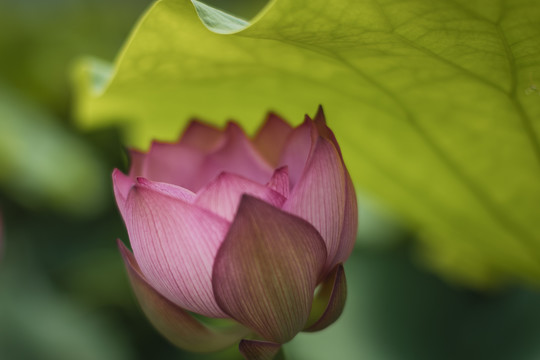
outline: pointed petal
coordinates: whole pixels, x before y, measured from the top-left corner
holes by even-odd
[[[202,166],[200,173],[200,181],[205,184],[209,182],[221,173],[226,172],[236,174],[261,184],[267,183],[272,175],[273,169],[257,151],[249,139],[238,125],[234,123],[229,123],[225,129],[226,139],[222,147],[207,156]]]
[[[286,199],[277,192],[265,186],[242,177],[228,173],[221,173],[218,177],[199,192],[195,204],[204,208],[230,221],[234,219],[238,205],[243,194],[248,194],[267,202],[277,207],[281,207]]]
[[[287,139],[279,162],[280,166],[288,166],[289,170],[290,187],[293,188],[301,177],[317,137],[317,131],[312,121],[308,117],[307,119],[299,126],[292,131]]]
[[[181,138],[180,143],[207,153],[217,148],[225,138],[224,133],[218,129],[212,126],[197,120],[193,120],[188,125]]]
[[[155,183],[139,178],[139,183],[133,187],[127,198],[125,222],[135,257],[143,273],[148,281],[156,290],[182,308],[211,317],[226,317],[215,301],[211,283],[211,275],[214,259],[218,249],[225,236],[229,224],[221,218],[203,209],[189,203],[182,198],[191,196],[187,189],[183,194],[178,186]]]
[[[334,145],[341,158],[341,151],[339,145],[335,136],[331,129],[327,126],[325,117],[323,109],[321,105],[319,105],[318,110],[313,120],[318,132],[319,136],[323,137],[331,141]]]
[[[340,316],[343,310],[346,301],[347,291],[346,279],[343,265],[341,263],[335,267],[322,284],[315,298],[306,329],[303,331],[310,332],[319,331],[334,323]]]
[[[284,198],[288,198],[290,189],[289,186],[289,175],[287,166],[284,166],[277,169],[274,173],[272,177],[267,185],[267,187],[281,194]]]
[[[264,341],[243,339],[239,345],[239,349],[245,360],[270,360],[274,359],[276,355],[280,352],[281,345],[276,343]]]
[[[187,312],[161,295],[146,281],[133,255],[119,239],[118,245],[126,267],[132,287],[140,305],[145,314],[158,331],[172,343],[179,347],[192,352],[211,352],[224,349],[232,345],[249,333],[248,329],[238,324],[233,324],[225,328],[218,328],[214,329],[200,322]]]
[[[135,183],[132,178],[124,174],[118,169],[114,169],[112,175],[113,186],[115,198],[122,217],[125,217],[125,206],[127,197],[130,190]]]
[[[274,113],[270,113],[265,122],[253,139],[253,143],[259,152],[272,166],[276,166],[280,159],[281,153],[285,145],[288,136],[294,129],[280,117]]]
[[[308,318],[316,284],[326,258],[326,249],[318,232],[307,222],[248,195],[244,195],[242,199],[236,216],[218,253],[215,261],[212,280],[217,302],[224,311],[236,320],[250,328],[267,340],[279,343],[284,343],[290,340],[302,329]]]
[[[314,118],[314,123],[317,128],[317,131],[319,135],[332,142],[337,151],[340,156],[346,177],[346,199],[344,216],[339,248],[333,261],[332,264],[337,264],[346,261],[350,255],[355,245],[358,228],[358,215],[357,200],[354,185],[346,168],[339,145],[335,136],[331,129],[327,126],[324,112],[322,106],[319,106],[317,113]]]
[[[333,261],[339,249],[344,216],[346,199],[345,171],[339,155],[334,146],[329,140],[319,137],[302,176],[292,191],[288,199],[284,204],[283,209],[308,221],[319,231],[327,246],[328,256],[326,269],[330,270],[334,265]]]

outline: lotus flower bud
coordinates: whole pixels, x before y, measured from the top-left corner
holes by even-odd
[[[220,350],[237,343],[245,359],[272,359],[280,350],[281,344],[288,342],[299,332],[321,330],[335,321],[341,313],[346,299],[346,285],[343,264],[353,250],[357,229],[357,208],[355,192],[335,137],[326,124],[321,107],[313,120],[308,117],[295,129],[272,113],[255,136],[250,139],[234,121],[221,130],[193,120],[177,143],[152,143],[149,153],[131,152],[132,163],[128,176],[115,169],[113,174],[114,190],[118,206],[126,225],[133,253],[119,243],[134,290],[143,310],[157,329],[174,344],[189,351],[208,352]],[[215,328],[190,313],[227,320],[228,325]]]

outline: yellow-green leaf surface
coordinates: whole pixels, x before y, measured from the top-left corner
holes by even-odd
[[[252,132],[271,108],[297,124],[305,112],[313,113],[321,103],[344,151],[345,159],[357,186],[379,197],[411,223],[421,236],[424,258],[449,277],[480,286],[516,279],[540,284],[540,96],[535,82],[540,82],[540,2],[536,0],[273,0],[250,24],[191,0],[160,0],[145,14],[121,53],[108,81],[98,87],[90,86],[93,67],[89,61],[78,67],[79,95],[77,111],[82,124],[89,126],[123,122],[127,144],[145,148],[151,139],[174,140],[189,117],[195,116],[219,123],[234,117]]]

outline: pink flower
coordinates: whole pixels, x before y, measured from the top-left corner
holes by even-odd
[[[341,313],[346,298],[346,287],[342,263],[349,257],[354,245],[357,229],[357,207],[354,189],[335,137],[326,125],[323,112],[320,108],[313,121],[308,116],[301,126],[293,128],[272,113],[254,138],[248,138],[239,126],[231,121],[223,131],[193,120],[177,143],[153,143],[148,153],[131,151],[132,162],[129,176],[114,170],[113,177],[116,200],[128,231],[133,254],[119,243],[134,289],[144,311],[160,332],[177,345],[190,351],[216,351],[240,341],[240,350],[247,359],[269,358],[300,331],[317,331],[333,323]],[[214,329],[192,317],[189,312],[213,318],[230,319],[230,327]],[[255,336],[258,340],[245,340]],[[317,285],[322,285],[315,295]]]

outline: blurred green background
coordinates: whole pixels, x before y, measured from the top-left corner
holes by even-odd
[[[5,241],[0,268],[0,360],[238,359],[235,350],[213,355],[192,355],[175,348],[159,336],[145,319],[133,298],[115,242],[116,238],[128,239],[114,203],[109,175],[114,167],[126,168],[127,159],[116,128],[109,128],[83,133],[77,130],[71,117],[70,67],[79,56],[90,55],[112,61],[138,17],[149,4],[150,0],[3,0],[0,4],[0,205],[4,223]],[[414,255],[414,234],[368,194],[360,194],[361,227],[357,248],[346,266],[350,291],[346,309],[341,319],[329,329],[315,334],[301,334],[285,347],[289,360],[351,359],[379,360],[486,359],[540,359],[540,291],[516,286],[482,292],[447,283],[421,266]],[[265,1],[246,1],[207,0],[222,9],[234,9],[248,19]]]

